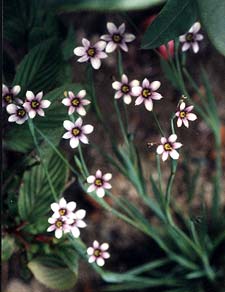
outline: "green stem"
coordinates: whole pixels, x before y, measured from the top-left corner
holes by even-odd
[[[154,111],[152,111],[153,116],[157,126],[162,136],[165,137],[165,136],[161,127],[158,119]]]
[[[86,165],[83,154],[82,149],[82,148],[79,143],[78,149],[80,158],[83,168],[84,172],[86,176],[86,178],[89,174],[89,172]]]

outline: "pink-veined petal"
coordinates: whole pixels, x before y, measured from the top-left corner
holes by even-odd
[[[177,127],[181,127],[183,122],[182,123],[182,119],[179,117],[177,120]]]
[[[167,138],[163,137],[162,136],[160,140],[162,144],[165,144],[167,142]]]
[[[131,91],[133,96],[140,96],[142,91],[142,87],[140,86],[134,86]]]
[[[173,134],[169,136],[168,140],[170,143],[174,143],[177,139],[177,135],[175,134]]]
[[[94,249],[98,249],[99,247],[100,246],[98,241],[96,239],[93,243],[93,245]]]
[[[87,144],[89,143],[89,141],[87,137],[83,134],[81,134],[79,138],[82,143]]]
[[[96,172],[96,176],[95,174],[96,178],[102,178],[102,171],[98,169]]]
[[[104,266],[105,262],[105,261],[102,257],[98,257],[96,260],[97,265],[100,266]]]
[[[191,121],[195,121],[197,118],[197,116],[193,113],[187,113],[186,115],[187,119]]]
[[[177,149],[182,147],[182,143],[178,142],[174,142],[176,143],[173,143],[173,148],[176,149]]]
[[[81,127],[83,123],[83,121],[81,117],[79,117],[75,122],[75,124],[74,125],[79,128],[81,128]]]
[[[103,51],[104,50],[106,46],[106,42],[104,41],[99,41],[93,46],[98,50]]]
[[[181,102],[180,105],[179,109],[180,107],[180,111],[183,111],[184,110],[186,106],[185,102]]]
[[[90,41],[85,38],[83,38],[82,41],[83,46],[87,49],[90,45]]]
[[[158,100],[162,99],[163,98],[162,95],[157,92],[153,92],[151,96],[151,99]]]
[[[129,84],[131,87],[135,87],[139,86],[140,82],[137,80],[132,80]]]
[[[122,41],[119,45],[122,50],[126,52],[128,52],[128,47],[124,41]]]
[[[129,104],[133,101],[132,100],[131,96],[127,94],[128,95],[124,95],[123,99],[125,104]]]
[[[162,160],[165,161],[168,159],[169,153],[166,151],[164,151],[162,155]]]
[[[110,22],[107,23],[107,28],[109,33],[112,34],[118,31],[118,30],[114,23]]]
[[[145,78],[142,83],[142,87],[145,88],[149,88],[150,87],[150,83],[148,79],[146,78]]]
[[[122,83],[118,81],[114,81],[112,84],[112,88],[116,90],[120,90],[122,85]]]
[[[88,262],[91,263],[95,262],[96,258],[96,257],[92,255],[92,256],[89,257]]]
[[[82,62],[87,62],[89,60],[89,56],[85,55],[83,56],[76,61],[81,63]]]
[[[58,240],[59,239],[62,237],[63,233],[64,232],[60,229],[56,229],[55,232],[55,236]]]
[[[38,101],[42,101],[41,100],[43,96],[43,91],[39,91],[41,92],[37,93],[35,99],[37,99]]]
[[[36,116],[36,111],[32,109],[28,112],[29,117],[32,119]]]
[[[2,94],[5,95],[8,93],[9,93],[9,89],[8,88],[5,84],[2,84]]]
[[[125,33],[124,36],[124,41],[127,42],[131,42],[136,38],[135,35],[129,33]]]
[[[192,42],[192,48],[195,54],[196,53],[199,51],[199,47],[198,42],[194,42],[193,44]]]
[[[202,34],[196,34],[195,39],[195,40],[200,41],[204,39],[202,38],[204,38]]]
[[[42,100],[41,103],[40,103],[42,108],[48,108],[50,106],[51,102],[48,100]]]
[[[123,95],[124,94],[120,91],[117,91],[114,96],[115,99],[118,99],[122,97]]]
[[[107,34],[103,35],[99,38],[101,39],[108,42],[109,41],[112,39],[111,35]]]
[[[185,118],[182,119],[184,125],[185,125],[186,128],[189,128],[189,123],[187,119]]]
[[[101,250],[104,251],[108,250],[109,248],[109,244],[107,243],[102,243],[100,247]]]
[[[80,90],[77,95],[77,97],[82,98],[86,96],[86,90]]]
[[[64,98],[62,101],[62,103],[66,106],[70,106],[71,105],[71,101],[70,98]]]
[[[94,252],[94,248],[92,247],[88,247],[87,249],[87,253],[88,255],[92,255]]]
[[[77,56],[81,56],[85,55],[86,51],[87,50],[83,47],[76,47],[73,52],[75,52],[73,53]]]
[[[105,193],[105,192],[104,188],[100,187],[101,188],[97,188],[96,192],[97,196],[101,198],[104,197]]]
[[[128,79],[127,75],[123,74],[121,78],[121,80],[123,84],[127,84],[128,83]]]
[[[192,105],[190,106],[189,106],[185,109],[187,113],[188,112],[189,112],[193,110],[194,106]]]
[[[77,108],[77,113],[82,116],[85,116],[86,115],[86,111],[83,106],[81,106]]]
[[[144,100],[145,99],[141,96],[139,96],[135,101],[135,105],[140,105]]]
[[[18,124],[22,124],[28,119],[27,115],[22,118],[17,120],[16,123]]]
[[[96,186],[93,184],[89,186],[87,190],[88,193],[90,193],[96,190]]]
[[[188,50],[190,47],[191,46],[190,43],[185,42],[182,47],[182,50],[183,52]]]
[[[110,258],[110,254],[108,252],[104,252],[101,254],[104,259],[106,259]]]
[[[51,232],[55,230],[56,228],[56,226],[54,225],[52,225],[48,227],[47,232]]]
[[[60,208],[66,208],[67,207],[67,203],[65,199],[66,198],[62,198],[59,200],[59,204]]]
[[[153,104],[152,99],[148,99],[144,101],[145,107],[148,111],[152,111],[153,107]]]
[[[89,134],[93,132],[94,128],[92,125],[88,124],[86,126],[85,124],[82,128],[82,132],[85,134]]]
[[[95,58],[92,58],[90,59],[92,67],[97,70],[98,69],[100,68],[101,64],[100,58],[99,60],[96,56]]]
[[[108,181],[111,180],[112,176],[112,174],[111,173],[107,173],[102,176],[102,177],[104,181]]]
[[[189,32],[196,34],[199,30],[200,30],[201,26],[199,22],[198,22],[194,23],[194,25],[190,28]]]
[[[75,212],[75,216],[76,218],[81,220],[82,219],[86,216],[86,211],[83,209],[81,209]]]
[[[118,33],[122,35],[123,35],[125,31],[125,23],[122,23],[118,28]]]
[[[64,139],[69,139],[73,137],[73,136],[71,132],[67,132],[61,137]]]
[[[156,91],[161,85],[162,84],[158,81],[153,81],[150,85],[150,86],[152,90],[152,91]]]
[[[95,179],[95,176],[93,175],[89,175],[91,176],[88,176],[86,180],[87,180],[88,183],[94,183]]]
[[[77,238],[80,236],[80,232],[78,228],[75,226],[74,225],[71,229],[71,232],[74,237]]]
[[[43,117],[45,116],[45,111],[44,113],[43,109],[39,108],[40,109],[37,109],[38,116],[39,115]]]
[[[10,116],[9,115],[8,122],[15,122],[19,119],[17,115],[13,114]]]
[[[35,97],[32,91],[27,91],[26,94],[26,98],[28,101],[32,101]]]
[[[15,114],[17,111],[18,107],[14,104],[9,104],[6,108],[7,112],[10,114]]]
[[[180,43],[181,42],[185,42],[186,40],[186,35],[181,35],[179,38]]]
[[[88,225],[82,220],[77,220],[76,225],[78,225],[76,226],[80,228],[84,228]]]
[[[75,109],[75,107],[74,106],[70,106],[68,110],[68,115],[70,115],[74,113]]]
[[[15,85],[14,87],[13,85],[12,92],[14,96],[18,95],[21,90],[21,87],[19,85]]]
[[[109,44],[106,45],[106,50],[105,48],[106,53],[110,53],[116,50],[117,46],[117,44],[111,41],[107,43]]]
[[[109,182],[104,182],[103,187],[103,188],[107,189],[111,189],[112,188],[111,184],[107,183]]]

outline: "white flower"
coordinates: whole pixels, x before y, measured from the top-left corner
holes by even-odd
[[[100,245],[98,241],[95,240],[93,243],[93,246],[88,248],[87,251],[88,256],[89,254],[89,263],[97,262],[97,265],[102,266],[105,264],[105,259],[107,259],[111,256],[110,255],[106,250],[108,250],[109,246],[109,244],[107,243],[103,243]]]
[[[16,85],[11,88],[6,86],[7,85],[2,84],[2,107],[4,107],[12,103],[22,104],[24,102],[20,99],[18,98],[14,98],[20,93],[21,90],[21,87],[18,85]]]
[[[86,115],[86,111],[84,108],[84,106],[90,104],[90,101],[86,99],[82,99],[86,96],[86,90],[80,90],[75,96],[74,93],[72,91],[68,91],[68,97],[63,99],[62,102],[64,105],[69,107],[68,114],[70,115],[74,113],[75,110],[79,115],[84,116]]]
[[[98,41],[95,45],[91,45],[89,41],[85,38],[83,38],[82,41],[83,47],[76,47],[74,50],[74,54],[81,57],[76,61],[81,62],[86,62],[90,61],[93,68],[95,69],[99,69],[101,65],[101,59],[107,58],[107,55],[104,51],[106,44],[104,41]]]
[[[142,86],[139,86],[133,87],[132,92],[134,96],[137,96],[137,98],[135,102],[135,105],[139,105],[144,102],[145,107],[148,111],[152,111],[153,107],[153,100],[159,100],[163,98],[162,95],[155,91],[160,87],[161,83],[158,81],[154,81],[150,83],[148,79],[146,78],[145,78],[142,83]]]
[[[115,99],[118,99],[122,97],[123,95],[123,99],[126,104],[130,104],[132,100],[132,98],[131,98],[133,95],[132,90],[134,86],[139,86],[139,82],[138,80],[134,80],[129,83],[128,80],[127,76],[124,74],[123,73],[121,80],[121,82],[117,81],[116,81],[112,83],[112,87],[117,91],[114,96]]]
[[[70,232],[70,225],[73,221],[73,219],[71,219],[64,217],[54,218],[56,217],[50,217],[48,220],[48,222],[52,225],[48,227],[47,232],[50,232],[55,231],[55,237],[59,239],[60,238],[62,237],[63,233],[67,233]]]
[[[40,92],[36,95],[31,91],[27,91],[26,94],[26,101],[23,105],[23,106],[27,111],[30,118],[33,119],[36,115],[37,114],[41,116],[45,116],[45,114],[43,110],[43,108],[47,108],[50,106],[51,102],[47,100],[42,100],[43,94],[42,90],[41,92]]]
[[[75,148],[78,147],[80,141],[85,144],[88,144],[88,139],[86,136],[86,134],[91,134],[89,133],[93,132],[94,127],[91,125],[86,125],[82,126],[83,122],[81,118],[78,118],[74,123],[68,120],[65,120],[63,123],[64,128],[69,131],[64,134],[62,138],[66,139],[70,139],[70,144],[71,148]]]
[[[67,202],[64,198],[61,198],[59,201],[59,203],[53,203],[51,204],[51,208],[54,213],[54,214],[51,216],[55,218],[64,217],[68,217],[72,216],[73,212],[74,211],[76,207],[76,203],[72,201],[68,203]]]
[[[167,160],[168,156],[170,155],[171,158],[176,160],[177,159],[179,158],[179,153],[175,150],[182,147],[182,144],[178,142],[176,142],[177,139],[177,135],[175,134],[171,134],[168,139],[164,137],[161,138],[161,145],[158,146],[156,151],[158,155],[159,154],[162,154],[162,159],[163,161]]]
[[[181,127],[183,123],[187,129],[189,126],[189,122],[187,121],[195,121],[197,118],[197,116],[193,113],[190,112],[193,110],[194,106],[188,106],[187,108],[185,102],[182,101],[180,104],[179,109],[180,110],[176,112],[176,116],[178,117],[177,122],[177,127]]]
[[[181,43],[183,43],[182,47],[182,51],[186,51],[191,48],[193,49],[194,53],[196,53],[199,51],[199,47],[198,42],[199,41],[203,40],[203,36],[202,34],[198,34],[199,29],[200,31],[201,26],[199,22],[196,22],[189,30],[186,34],[180,36],[179,39]]]
[[[117,47],[120,47],[122,50],[127,52],[128,50],[127,44],[126,43],[132,42],[135,38],[136,37],[132,34],[128,33],[124,33],[125,31],[125,24],[123,23],[117,28],[114,23],[110,22],[108,22],[107,25],[107,27],[109,34],[103,35],[100,38],[108,42],[106,48],[106,52],[109,53],[110,53],[116,50]]]
[[[28,115],[26,111],[23,107],[19,106],[16,105],[11,103],[6,108],[7,111],[10,115],[8,119],[9,122],[16,122],[18,124],[22,124],[28,119]]]
[[[70,230],[74,237],[77,238],[80,236],[80,232],[79,228],[84,228],[86,227],[86,223],[82,220],[85,216],[86,215],[86,211],[82,209],[79,210],[77,210],[74,214],[73,212],[71,219],[72,217],[73,221],[70,225]]]
[[[91,192],[96,191],[97,196],[102,197],[100,198],[104,197],[105,193],[105,189],[111,189],[112,185],[107,182],[112,178],[112,174],[111,173],[107,173],[103,175],[101,170],[97,170],[95,175],[96,176],[92,175],[87,178],[87,182],[92,185],[88,186],[87,192]]]

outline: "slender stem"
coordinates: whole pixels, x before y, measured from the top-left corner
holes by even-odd
[[[163,137],[165,136],[161,127],[158,119],[154,111],[152,111],[153,116],[157,126],[160,132]]]
[[[118,105],[118,103],[116,99],[114,99],[114,105],[116,112],[117,116],[121,131],[125,141],[127,144],[128,145],[129,145],[128,136],[127,138],[127,133],[124,126],[121,115]]]
[[[84,158],[82,150],[82,148],[79,143],[78,149],[80,158],[84,171],[84,172],[86,176],[87,177],[89,173],[88,169],[87,168]]]

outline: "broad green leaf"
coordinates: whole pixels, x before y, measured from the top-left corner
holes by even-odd
[[[221,0],[207,0],[201,1],[203,0],[197,0],[198,12],[202,26],[206,31],[210,40],[212,43],[221,54],[225,56],[225,1]]]
[[[70,289],[75,286],[77,279],[77,273],[74,272],[69,269],[60,258],[54,255],[55,256],[51,256],[39,257],[29,262],[28,265],[29,268],[34,275],[37,280],[46,286],[52,289],[60,290],[64,291],[62,290]]]
[[[2,243],[1,256],[1,260],[4,261],[10,260],[9,259],[12,255],[16,247],[14,238],[11,237],[7,235],[8,236],[2,237]]]
[[[73,90],[76,94],[82,87],[78,84],[67,84],[55,89],[44,95],[44,99],[50,100],[52,103],[49,108],[45,110],[46,114],[44,118],[37,116],[34,121],[34,125],[38,127],[44,134],[49,136],[56,146],[58,145],[61,138],[64,130],[63,125],[64,120],[68,119],[67,108],[60,102],[64,98],[63,91]],[[4,138],[7,148],[12,150],[21,152],[25,153],[33,149],[34,149],[34,144],[27,122],[22,125],[13,124],[10,129],[6,132],[6,136]]]
[[[133,1],[127,0],[94,0],[96,1],[90,0],[48,0],[48,3],[54,6],[58,11],[63,12],[67,11],[68,12],[84,10],[90,10],[109,11],[114,10],[118,11],[125,10],[125,11],[130,10],[144,9],[152,7],[160,4],[166,1],[164,0],[131,0]]]
[[[151,49],[156,48],[163,44],[165,44],[169,41],[174,39],[180,35],[184,34],[189,29],[196,19],[196,6],[194,0],[168,0],[158,16],[152,23],[148,28],[143,37],[141,47],[144,49]]]
[[[25,172],[23,176],[22,183],[19,191],[18,206],[19,213],[22,219],[30,222],[34,222],[38,218],[48,213],[50,204],[55,201],[54,200],[52,192],[42,164],[34,167],[30,170]],[[62,162],[60,158],[53,154],[48,160],[44,161],[46,165],[48,172],[50,178],[53,186],[59,198],[64,188],[68,173],[67,168]]]
[[[62,61],[62,57],[59,45],[57,39],[49,39],[32,48],[24,58],[19,65],[14,79],[13,84],[17,84],[21,86],[22,90],[20,96],[24,95],[27,90],[31,90],[37,92],[43,90],[48,91],[58,84],[58,78]]]

